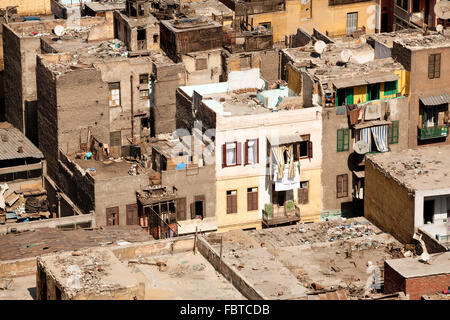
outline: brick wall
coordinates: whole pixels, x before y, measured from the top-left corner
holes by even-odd
[[[428,276],[416,278],[406,279],[406,294],[409,294],[411,300],[420,300],[421,296],[427,294],[431,294],[445,290],[450,286],[450,273],[448,274]]]

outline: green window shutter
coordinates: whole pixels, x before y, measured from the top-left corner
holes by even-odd
[[[349,105],[354,104],[354,93],[353,88],[347,88],[346,87],[345,92],[347,99],[347,103],[345,104]]]
[[[399,122],[398,120],[396,121],[392,121],[392,122],[389,126],[388,143],[391,144],[397,144],[399,139]]]
[[[350,150],[349,149],[349,129],[338,129],[337,132],[337,152],[346,151]]]
[[[397,81],[385,82],[384,85],[384,94],[385,96],[389,95],[393,95],[397,93],[397,89],[398,81],[396,80]]]

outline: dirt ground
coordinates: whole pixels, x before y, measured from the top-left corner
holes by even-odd
[[[36,278],[35,274],[30,276],[27,276],[15,278],[10,278],[13,280],[12,285],[8,290],[0,290],[0,300],[34,300],[36,292]],[[4,280],[6,279],[1,279]]]

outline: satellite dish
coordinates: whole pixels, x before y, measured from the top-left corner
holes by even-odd
[[[259,78],[256,82],[256,88],[262,90],[266,89],[265,88],[265,82],[264,80],[260,78],[260,80]]]
[[[359,154],[363,155],[369,152],[369,145],[365,142],[361,140],[359,141],[357,141],[354,146],[354,151]]]
[[[345,50],[341,51],[340,56],[343,63],[348,63],[352,55],[352,51],[348,49],[343,49]]]
[[[434,11],[437,17],[443,20],[445,20],[450,19],[450,2],[446,0],[441,0],[440,2],[436,3],[436,5],[434,7]]]
[[[59,25],[58,25],[53,29],[54,33],[58,36],[62,36],[63,35],[65,30],[63,26]]]
[[[326,47],[326,43],[323,41],[320,40],[318,41],[314,44],[314,48],[315,52],[319,54],[319,55],[323,53]]]
[[[436,26],[436,29],[438,33],[442,33],[444,29],[443,25],[439,24]]]

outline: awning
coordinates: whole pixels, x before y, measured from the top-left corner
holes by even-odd
[[[349,79],[343,79],[335,80],[334,79],[333,84],[336,88],[337,89],[353,87],[358,86],[365,85],[367,84],[365,80],[362,78],[351,78]]]
[[[353,172],[357,178],[361,179],[365,177],[365,171],[353,171]]]
[[[364,77],[365,81],[366,79],[367,84],[381,83],[395,81],[399,79],[399,76],[393,73],[382,73],[378,74],[373,74],[369,76]]]
[[[393,73],[377,73],[355,78],[333,80],[333,84],[337,89],[346,88],[365,85],[369,84],[389,82],[398,80],[399,76]]]
[[[431,96],[423,98],[420,99],[424,105],[430,106],[434,106],[443,104],[450,103],[450,94],[446,93],[445,94],[436,96]]]
[[[267,138],[272,146],[280,145],[297,142],[302,141],[304,141],[303,140],[300,134],[291,134],[289,135],[272,135],[267,137]]]
[[[388,125],[391,124],[391,121],[383,120],[376,120],[372,121],[368,121],[357,124],[354,127],[354,129],[360,129],[368,127],[384,125]]]

